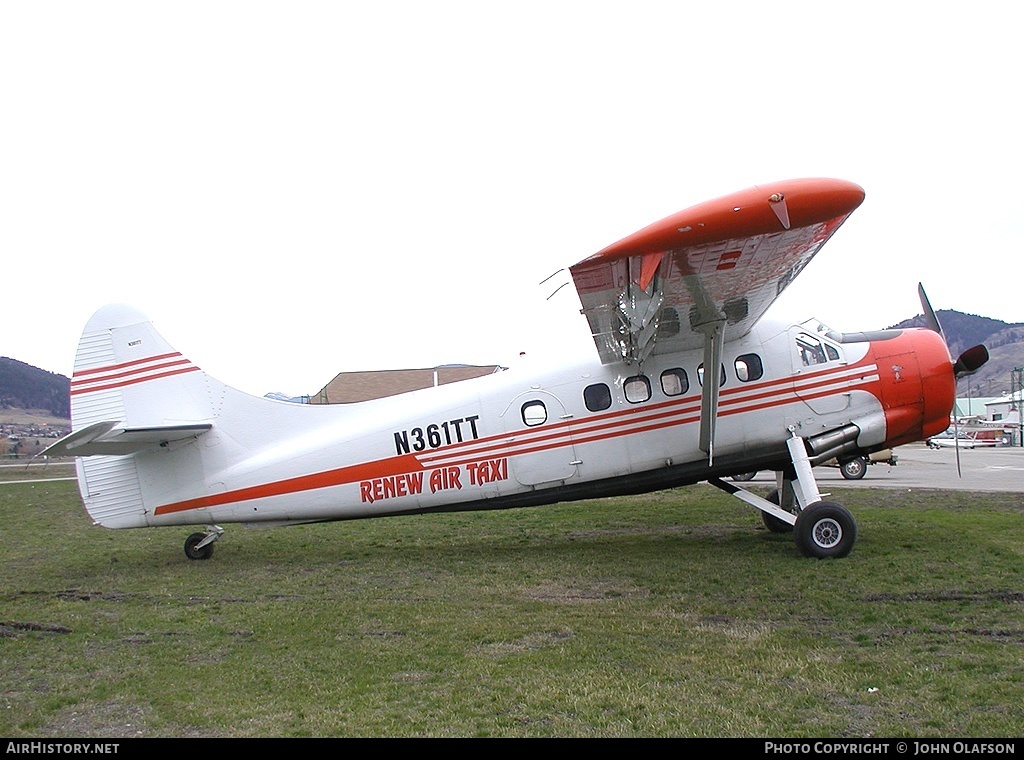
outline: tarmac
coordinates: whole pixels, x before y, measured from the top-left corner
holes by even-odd
[[[821,491],[837,487],[927,489],[994,492],[1018,492],[1024,495],[1024,448],[1003,446],[962,449],[946,448],[932,449],[921,443],[896,447],[897,465],[871,464],[862,480],[848,480],[843,478],[838,468],[821,466],[813,469]],[[774,472],[762,471],[748,484],[774,482]]]

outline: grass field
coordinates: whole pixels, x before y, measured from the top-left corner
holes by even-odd
[[[275,529],[229,528],[210,561],[187,561],[181,547],[189,529],[110,531],[89,525],[73,482],[0,484],[4,542],[0,551],[0,737],[437,737],[1020,737],[1024,727],[1024,495],[844,489],[840,498],[857,516],[860,538],[852,554],[843,560],[815,561],[800,557],[791,539],[764,531],[757,512],[708,486],[520,511],[423,516]]]

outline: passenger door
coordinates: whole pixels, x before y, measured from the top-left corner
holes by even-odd
[[[572,418],[558,398],[549,392],[537,389],[520,394],[511,400],[502,415],[504,428],[508,434],[509,456],[509,466],[517,481],[524,485],[533,486],[564,481],[576,475],[578,464],[572,434]]]

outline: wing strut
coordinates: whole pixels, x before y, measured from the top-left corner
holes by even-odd
[[[699,448],[707,454],[709,465],[713,463],[713,450],[717,416],[720,381],[720,369],[723,352],[725,319],[701,327],[704,334],[704,368],[702,384],[701,414],[699,444]]]
[[[724,345],[726,317],[709,294],[700,277],[695,274],[684,275],[683,280],[693,299],[694,305],[690,318],[692,328],[703,334],[704,359],[703,364],[701,415],[699,442],[699,449],[708,454],[709,464],[713,463],[713,451],[720,384],[720,369]]]

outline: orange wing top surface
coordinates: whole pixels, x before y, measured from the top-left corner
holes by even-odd
[[[642,361],[647,355],[700,347],[710,329],[724,329],[726,341],[744,336],[864,198],[864,190],[853,183],[832,179],[797,179],[761,185],[686,209],[647,227],[602,250],[570,268],[602,361]]]

